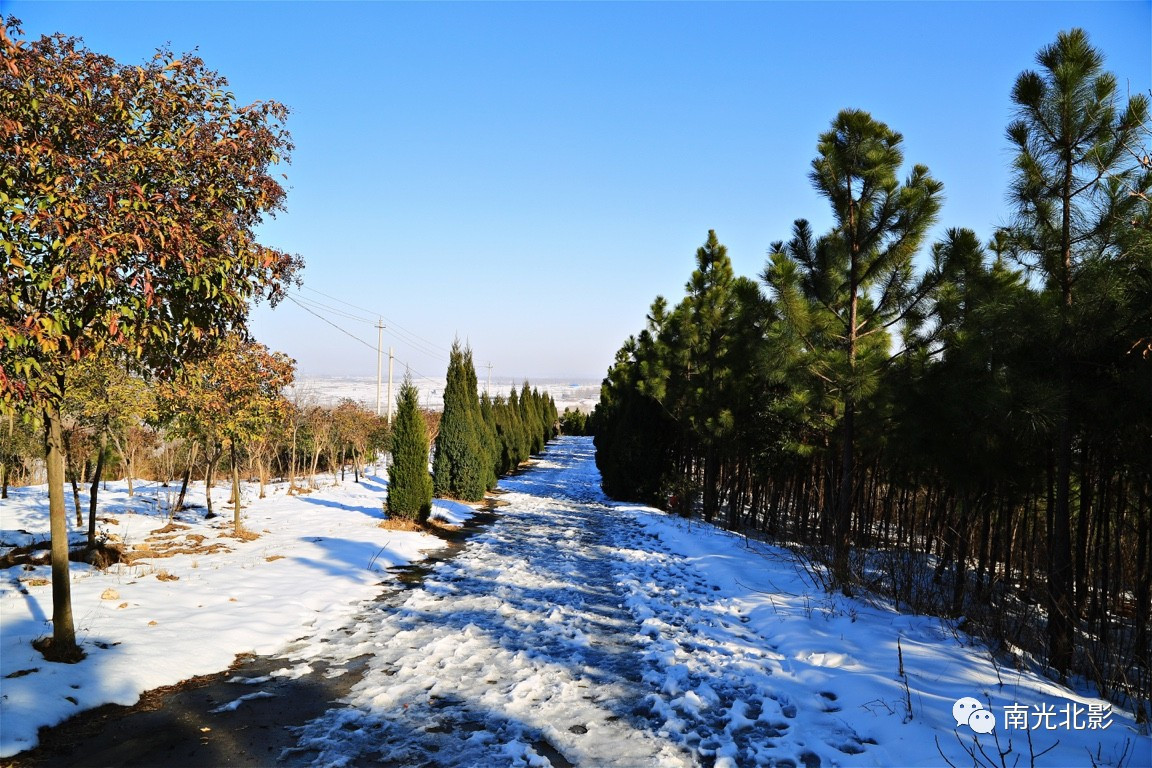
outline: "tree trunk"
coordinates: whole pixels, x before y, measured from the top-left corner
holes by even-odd
[[[11,465],[10,455],[12,452],[12,445],[14,433],[14,412],[9,414],[8,425],[8,438],[4,451],[0,452],[0,499],[7,499],[10,479]]]
[[[63,489],[65,481],[63,440],[59,412],[54,406],[44,408],[45,454],[49,492],[53,610],[53,634],[51,646],[45,657],[54,660],[79,660],[82,654],[76,642],[70,596],[69,551],[66,508]]]
[[[1056,460],[1054,503],[1050,507],[1048,553],[1048,631],[1050,663],[1060,674],[1061,681],[1065,680],[1072,663],[1075,626],[1072,601],[1073,568],[1070,517],[1071,471],[1073,458],[1072,389],[1072,362],[1067,345],[1071,337],[1073,296],[1072,285],[1071,222],[1073,166],[1069,162],[1065,166],[1061,196],[1062,212],[1061,235],[1062,249],[1059,279],[1062,293],[1061,333],[1059,353],[1059,368],[1062,405],[1057,426]]]
[[[288,481],[288,495],[292,495],[295,490],[295,484],[297,464],[297,437],[299,429],[297,425],[293,424],[292,434]]]
[[[94,548],[96,544],[96,516],[99,484],[101,480],[107,446],[107,425],[101,428],[97,457],[92,476],[89,495],[88,538],[88,548]]]
[[[176,503],[172,509],[172,514],[174,515],[182,510],[187,490],[194,467],[199,444],[196,442],[192,442],[187,468],[183,475],[181,487]]]
[[[709,523],[713,521],[718,507],[718,464],[715,447],[710,444],[706,448],[703,465],[703,508],[704,520]]]
[[[268,479],[268,463],[267,458],[262,452],[256,459],[256,465],[259,484],[259,498],[262,499],[266,498],[266,486]]]
[[[850,543],[849,539],[851,523],[854,462],[854,438],[855,404],[850,398],[846,401],[843,422],[844,433],[841,448],[841,472],[833,534],[833,580],[849,596],[852,590],[849,585],[850,573]]]
[[[232,478],[232,500],[234,508],[234,530],[238,535],[241,531],[241,502],[239,466],[237,445],[235,440],[233,440],[230,447]]]
[[[83,513],[80,500],[80,495],[77,476],[79,471],[76,467],[74,458],[64,442],[62,431],[61,436],[61,445],[63,453],[65,465],[65,475],[71,486],[74,504],[74,508],[76,519],[76,527],[81,530],[84,525]]]
[[[1150,638],[1150,624],[1152,624],[1152,565],[1150,558],[1152,551],[1152,485],[1147,479],[1140,485],[1139,502],[1136,508],[1137,520],[1136,550],[1137,556],[1136,566],[1137,570],[1134,613],[1136,630],[1134,645],[1134,658],[1137,665],[1142,668],[1146,682],[1152,675],[1152,638]],[[1137,703],[1137,723],[1147,723],[1148,715],[1146,703]],[[1148,690],[1147,682],[1144,689]]]
[[[205,477],[205,489],[207,513],[207,517],[211,518],[215,515],[212,503],[211,491],[214,485],[216,465],[223,451],[222,445],[216,445],[210,444],[206,446],[207,463]]]

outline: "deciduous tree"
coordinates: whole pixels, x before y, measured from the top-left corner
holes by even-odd
[[[42,411],[53,548],[53,633],[49,655],[63,660],[80,658],[71,613],[59,410],[74,362],[114,346],[148,370],[166,374],[245,323],[250,301],[265,296],[275,301],[299,264],[293,257],[259,244],[254,230],[266,215],[280,209],[285,192],[270,172],[292,147],[283,125],[288,110],[273,101],[238,106],[224,79],[193,56],[178,58],[165,49],[140,66],[124,65],[85,48],[80,40],[60,35],[25,41],[14,19],[0,33],[0,243],[7,265],[0,306],[0,399],[10,408],[15,401]]]

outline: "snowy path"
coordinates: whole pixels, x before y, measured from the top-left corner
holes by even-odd
[[[354,687],[346,705],[300,728],[300,747],[285,759],[324,765],[379,763],[386,765],[745,765],[816,766],[831,748],[843,757],[865,751],[864,740],[832,718],[834,695],[815,692],[801,702],[774,690],[770,671],[774,655],[769,641],[747,629],[744,618],[692,568],[673,556],[626,511],[609,504],[600,493],[590,440],[561,439],[533,469],[502,483],[502,515],[487,532],[473,538],[461,555],[437,568],[406,599],[311,647],[334,659],[371,655],[363,680]],[[815,750],[803,734],[823,734]]]

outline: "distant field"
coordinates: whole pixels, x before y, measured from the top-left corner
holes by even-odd
[[[377,383],[375,377],[300,377],[288,396],[325,405],[335,404],[346,397],[374,409],[377,402]],[[550,379],[530,380],[530,384],[544,393],[550,394],[561,412],[567,407],[577,408],[587,413],[594,408],[599,399],[600,381],[588,379],[572,380]],[[425,379],[416,380],[423,406],[434,410],[442,410],[445,379]],[[506,395],[513,386],[520,387],[522,382],[493,379],[491,386],[491,396]],[[380,387],[380,400],[382,412],[387,410],[387,380]],[[398,391],[400,379],[399,375],[393,381],[393,398]],[[480,393],[485,391],[486,381],[479,381]]]

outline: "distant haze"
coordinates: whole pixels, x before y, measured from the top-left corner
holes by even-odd
[[[290,399],[323,405],[333,405],[344,399],[351,399],[371,409],[375,408],[377,401],[377,381],[375,377],[321,377],[305,376],[299,378],[288,394]],[[589,413],[599,401],[600,381],[591,379],[541,379],[528,381],[533,388],[551,395],[560,413],[570,407]],[[422,378],[415,380],[420,396],[421,405],[432,410],[443,410],[443,394],[446,382],[444,378]],[[499,395],[507,396],[513,386],[519,392],[522,382],[493,378],[490,393],[493,398]],[[387,413],[388,397],[388,383],[385,376],[381,381],[380,392],[381,413]],[[393,381],[392,394],[394,402],[401,382],[398,378]],[[478,382],[479,393],[484,393],[487,382],[483,377]]]

